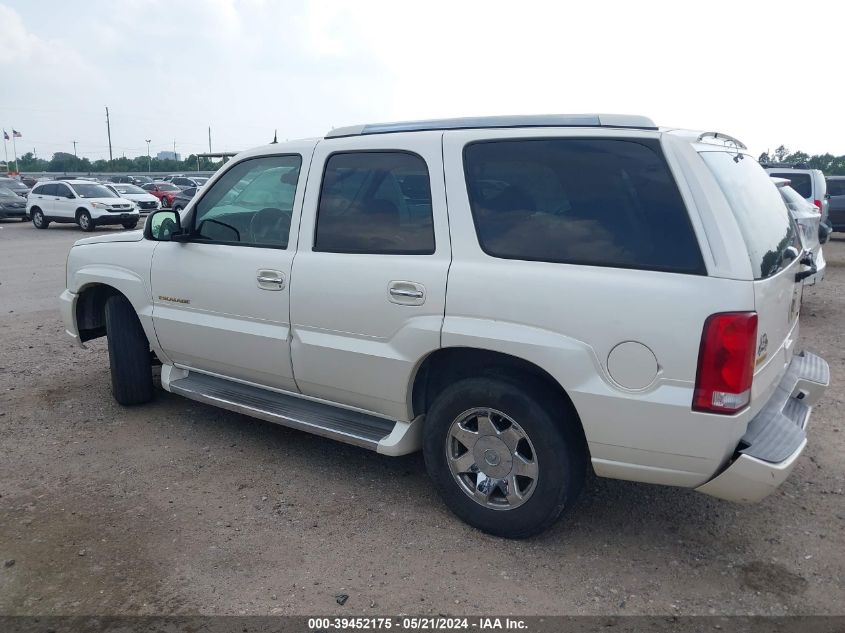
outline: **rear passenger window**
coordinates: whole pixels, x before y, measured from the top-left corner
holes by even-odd
[[[701,274],[705,273],[700,251],[683,202],[656,142],[601,139],[539,139],[527,140],[477,142],[467,146],[463,152],[469,199],[480,245],[488,255],[504,258]]]
[[[790,186],[794,189],[804,198],[808,199],[812,197],[812,186],[810,174],[800,173],[795,173],[786,171],[788,172],[771,172],[769,176],[787,179],[790,181]]]
[[[425,161],[417,155],[404,152],[366,152],[334,153],[326,163],[320,195],[314,247],[314,251],[352,253],[393,254],[433,254],[435,249],[429,174]]]

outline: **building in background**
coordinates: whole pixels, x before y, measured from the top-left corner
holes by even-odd
[[[156,156],[157,159],[162,160],[171,160],[180,161],[182,156],[178,153],[170,151],[160,151]]]

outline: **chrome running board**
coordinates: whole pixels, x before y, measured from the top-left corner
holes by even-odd
[[[169,391],[194,400],[246,415],[373,450],[377,450],[380,442],[392,433],[397,422],[364,413],[341,408],[204,374],[189,373],[187,377],[174,380],[169,384]]]

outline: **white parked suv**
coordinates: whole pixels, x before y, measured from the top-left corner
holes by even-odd
[[[90,232],[98,225],[121,225],[128,230],[137,227],[140,215],[135,203],[120,197],[106,186],[87,180],[64,180],[40,183],[33,188],[27,199],[27,213],[36,228],[45,229],[53,222],[62,223],[76,223],[83,231]]]
[[[540,532],[575,502],[589,465],[600,476],[686,487],[733,501],[758,501],[785,480],[805,447],[808,418],[830,377],[826,362],[798,346],[798,318],[808,257],[775,185],[741,143],[721,134],[659,129],[644,116],[561,115],[478,118],[359,126],[334,130],[322,138],[268,145],[236,156],[197,194],[181,214],[165,209],[149,215],[144,231],[81,239],[70,251],[61,306],[68,334],[79,343],[107,334],[114,397],[124,405],[142,404],[154,397],[151,358],[161,361],[161,387],[178,395],[395,456],[423,449],[428,472],[449,507],[466,522],[493,534],[519,538]]]

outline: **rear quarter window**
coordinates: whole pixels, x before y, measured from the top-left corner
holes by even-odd
[[[705,269],[687,211],[657,142],[604,139],[525,139],[475,142],[464,147],[464,162],[468,194],[480,246],[488,255],[504,258],[626,268],[633,268],[705,275]]]
[[[770,177],[778,174],[767,174],[751,156],[729,152],[700,152],[702,158],[717,180],[733,211],[747,248],[755,279],[763,279],[773,275],[792,262],[783,258],[786,247],[793,246],[801,250],[800,236],[784,201]]]

